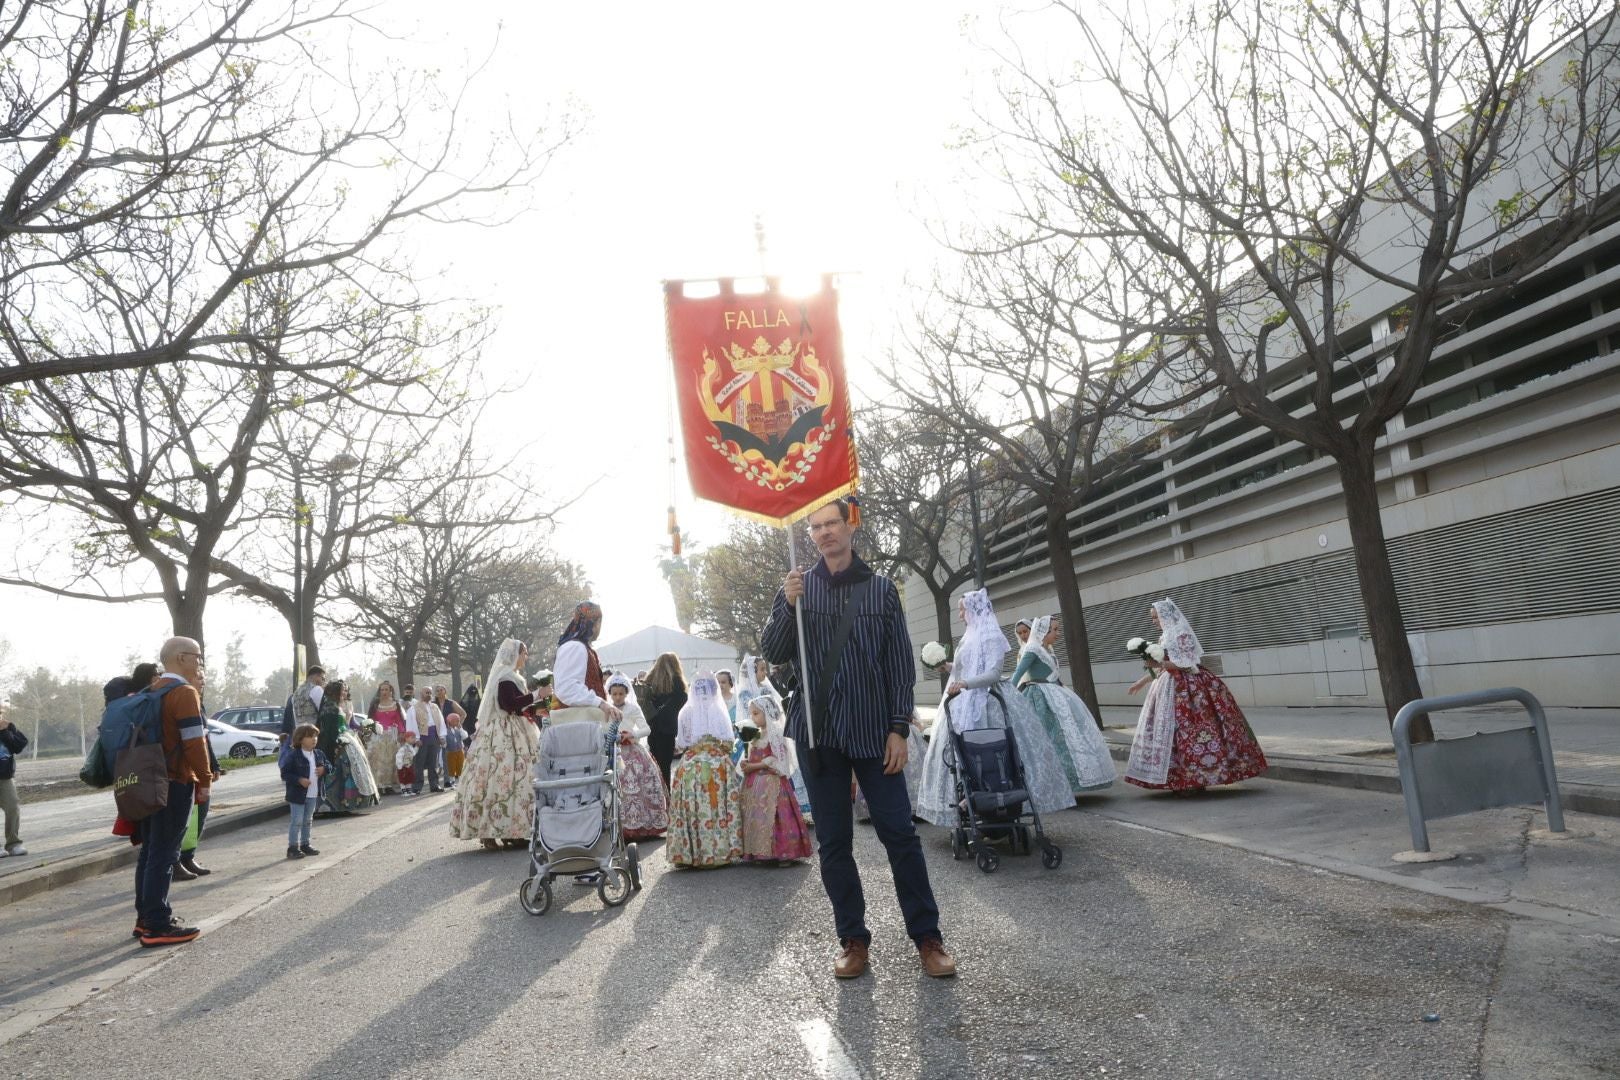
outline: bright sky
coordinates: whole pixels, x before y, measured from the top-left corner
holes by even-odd
[[[453,72],[500,41],[478,85],[528,123],[571,106],[586,118],[584,136],[562,152],[541,183],[534,213],[501,230],[436,233],[421,241],[431,254],[453,263],[447,288],[499,304],[501,328],[482,359],[492,384],[528,377],[528,387],[498,404],[510,434],[491,453],[517,453],[530,480],[559,497],[585,493],[560,519],[555,546],[585,566],[605,611],[604,640],[613,640],[654,622],[673,625],[673,608],[657,566],[669,493],[669,383],[660,280],[756,273],[754,215],[765,219],[771,272],[844,271],[845,350],[853,380],[871,386],[871,369],[904,317],[903,279],[925,277],[939,250],[920,219],[960,202],[951,181],[964,163],[946,148],[989,61],[964,31],[964,13],[989,7],[966,0],[827,0],[810,6],[746,2],[579,4],[392,1],[382,6],[391,34],[436,43],[429,49],[400,47],[399,61]],[[0,587],[13,663],[108,677],[130,652],[153,652],[169,626],[162,604],[110,605],[55,599],[30,590]],[[288,629],[268,608],[218,597],[207,608],[208,651],[219,657],[231,635],[246,634],[250,669],[259,677],[288,662]],[[724,538],[725,513],[693,504],[680,473],[675,496],[683,527],[703,544]],[[322,648],[329,663],[368,667],[381,656],[328,639]]]

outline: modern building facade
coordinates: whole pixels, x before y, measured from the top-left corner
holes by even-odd
[[[1429,695],[1505,685],[1525,686],[1551,706],[1620,706],[1620,219],[1598,226],[1497,308],[1443,342],[1406,411],[1389,425],[1378,460],[1379,490],[1400,600],[1423,688]],[[1103,704],[1122,704],[1141,668],[1122,648],[1129,636],[1156,636],[1147,610],[1152,599],[1171,595],[1188,615],[1215,667],[1244,704],[1276,706],[1382,705],[1378,675],[1362,612],[1339,481],[1333,462],[1228,412],[1188,436],[1143,439],[1143,453],[1105,478],[1083,511],[1071,517],[1071,550],[1087,613],[1093,671]],[[1034,516],[992,524],[987,542],[988,586],[1004,621],[1057,611],[1048,556]],[[1335,399],[1350,400],[1398,339],[1399,296],[1367,287],[1356,291]],[[905,591],[913,635],[919,644],[938,636],[928,591],[915,583]],[[1276,388],[1273,399],[1305,405],[1311,384],[1303,378]],[[927,679],[918,694],[926,704],[938,693]]]

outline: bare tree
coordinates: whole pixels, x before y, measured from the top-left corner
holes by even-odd
[[[934,608],[937,641],[948,644],[955,636],[950,597],[976,577],[976,557],[982,537],[974,536],[971,503],[978,500],[980,521],[999,521],[1012,509],[1010,484],[986,485],[981,471],[970,459],[960,431],[932,414],[872,408],[859,411],[855,418],[861,455],[862,551],[875,568],[910,572],[929,592]]]
[[[1013,53],[1005,119],[991,141],[1016,188],[1017,217],[1005,243],[1072,243],[1081,258],[1070,294],[1091,325],[1113,327],[1118,341],[1150,339],[1195,360],[1216,378],[1235,412],[1333,459],[1343,488],[1361,595],[1389,715],[1421,693],[1403,623],[1379,510],[1374,457],[1386,424],[1408,404],[1437,345],[1502,300],[1620,206],[1613,147],[1619,134],[1615,9],[1596,0],[1514,0],[1486,5],[1446,0],[1402,7],[1385,4],[1236,4],[1190,0],[1175,8],[1119,1],[1053,4],[1069,28],[1078,74],[1053,79]],[[1302,377],[1309,389],[1300,402],[1283,399],[1284,388]],[[1369,316],[1388,314],[1384,335],[1365,332]]]
[[[341,379],[346,362],[331,353],[267,350],[256,326],[234,317],[232,298],[257,279],[324,266],[348,270],[363,294],[381,263],[375,256],[407,225],[461,220],[502,221],[508,196],[523,191],[570,130],[565,122],[554,137],[497,124],[491,132],[469,132],[462,88],[446,93],[435,75],[396,71],[364,75],[355,58],[322,56],[320,32],[345,28],[350,50],[368,33],[363,8],[346,0],[221,1],[168,11],[132,0],[92,0],[80,5],[22,2],[0,13],[6,110],[0,118],[0,257],[0,386],[186,361],[235,367],[287,367]],[[84,322],[82,312],[148,308],[148,318]]]
[[[760,653],[760,636],[787,570],[786,540],[782,529],[753,521],[739,520],[731,522],[725,541],[712,545],[692,559],[694,590],[694,628],[699,632],[739,649],[739,661],[744,653]],[[793,531],[800,546],[800,566],[805,566],[814,561],[801,527]]]
[[[1074,558],[1074,520],[1093,488],[1149,430],[1138,417],[1147,410],[1172,406],[1154,393],[1168,366],[1162,350],[1107,351],[1091,344],[1084,324],[1082,300],[1070,295],[1072,247],[1029,245],[982,251],[964,262],[961,282],[947,291],[948,317],[923,316],[914,350],[898,361],[890,382],[929,423],[958,432],[974,456],[990,458],[989,475],[980,481],[996,491],[1010,486],[1023,494],[1022,512],[998,514],[1000,530],[1022,517],[1046,546],[1076,690],[1096,718],[1101,716],[1091,667],[1085,615]]]

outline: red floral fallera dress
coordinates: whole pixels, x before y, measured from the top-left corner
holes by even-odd
[[[1224,681],[1200,665],[1197,669],[1168,672],[1173,682],[1174,729],[1171,758],[1165,784],[1154,784],[1126,775],[1127,782],[1146,788],[1161,790],[1184,790],[1231,784],[1263,774],[1269,766],[1248,722]]]

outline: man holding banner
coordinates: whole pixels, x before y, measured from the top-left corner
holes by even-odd
[[[904,777],[915,677],[909,636],[897,589],[891,580],[875,573],[853,552],[849,502],[841,499],[812,513],[807,524],[821,558],[807,574],[794,569],[787,575],[762,636],[763,654],[772,661],[800,663],[795,606],[803,611],[804,657],[812,673],[809,722],[802,689],[791,698],[788,734],[799,746],[814,745],[815,751],[800,754],[812,806],[822,880],[834,910],[841,951],[833,970],[838,978],[854,978],[866,971],[871,934],[865,923],[865,900],[853,852],[852,776],[859,783],[878,836],[887,851],[899,903],[925,973],[938,978],[955,975],[955,962],[943,947],[924,855],[912,821],[912,808]],[[806,686],[802,669],[798,686]]]
[[[823,883],[833,904],[841,947],[834,974],[849,979],[865,972],[870,939],[861,884],[853,855],[852,775],[859,781],[888,854],[907,927],[928,975],[953,976],[956,966],[942,946],[935,903],[903,776],[915,677],[908,633],[894,582],[875,574],[854,554],[852,500],[858,475],[833,282],[827,277],[810,296],[787,295],[774,278],[760,291],[739,292],[730,278],[689,290],[685,281],[665,282],[666,310],[684,452],[693,492],[745,516],[784,528],[809,515],[810,533],[822,557],[806,575],[797,570],[791,536],[787,543],[790,570],[764,633],[763,652],[774,663],[794,663],[800,688],[790,702],[788,735],[795,743],[812,804]]]

